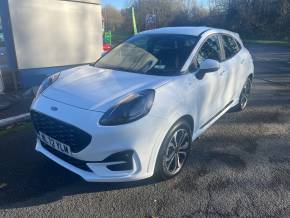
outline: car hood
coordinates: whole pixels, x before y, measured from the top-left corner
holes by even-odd
[[[169,82],[170,77],[156,76],[140,74],[98,68],[87,65],[67,70],[62,72],[58,80],[51,86],[44,91],[42,95],[50,99],[60,102],[83,109],[103,112],[107,111],[109,107],[116,103],[131,92],[150,88],[155,89]]]

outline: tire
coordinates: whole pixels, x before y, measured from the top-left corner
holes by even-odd
[[[247,106],[251,91],[252,85],[252,80],[249,76],[247,79],[247,80],[244,85],[240,95],[239,98],[239,103],[233,108],[232,109],[233,111],[238,112],[243,111],[246,107]]]
[[[167,134],[163,142],[159,151],[156,163],[155,170],[155,177],[160,180],[164,180],[169,179],[179,174],[185,164],[190,152],[192,140],[191,132],[191,128],[189,124],[185,120],[181,120],[174,124]]]

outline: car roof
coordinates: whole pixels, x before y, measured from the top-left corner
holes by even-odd
[[[227,30],[209,27],[204,26],[200,26],[198,27],[167,27],[156,29],[149,30],[141,32],[140,34],[174,34],[187,35],[200,36],[204,33],[222,33],[234,35],[238,38],[239,38],[239,35],[238,34]]]
[[[171,34],[190,35],[200,37],[205,33],[205,36],[208,35],[215,33],[228,34],[232,35],[233,36],[242,44],[242,42],[238,33],[232,32],[227,30],[209,27],[204,26],[201,26],[197,27],[167,27],[156,29],[149,30],[141,32],[139,33],[142,34]]]
[[[209,30],[214,30],[214,28],[212,28],[203,26],[201,27],[168,27],[156,29],[145,31],[140,33],[143,34],[176,34],[189,35],[198,36],[205,32]]]

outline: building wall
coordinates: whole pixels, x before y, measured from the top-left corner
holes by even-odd
[[[101,54],[102,48],[102,25],[101,6],[92,0],[83,1],[53,0],[8,0],[11,23],[13,35],[16,56],[18,71],[35,69],[69,66],[94,62]],[[25,77],[25,74],[20,77]]]

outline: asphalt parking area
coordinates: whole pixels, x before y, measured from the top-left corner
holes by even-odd
[[[143,181],[131,183],[100,183],[90,184],[83,181],[77,176],[65,170],[34,152],[34,133],[30,125],[0,136],[0,217],[20,217],[34,216],[38,217],[63,216],[108,217],[223,217],[227,216],[258,217],[288,217],[290,213],[290,62],[290,48],[283,47],[248,45],[255,56],[256,75],[252,97],[248,107],[243,113],[228,113],[205,133],[193,146],[191,155],[185,168],[179,176],[171,180],[159,182],[150,179]]]

